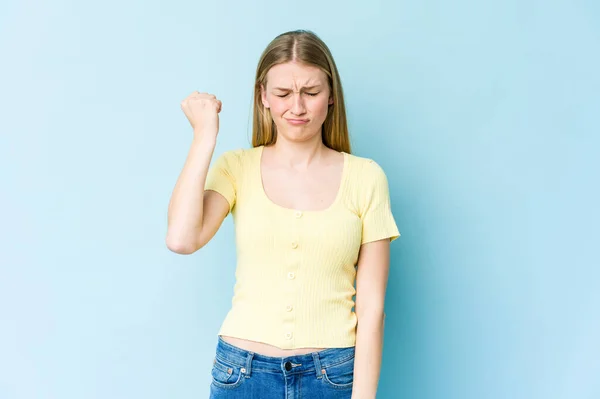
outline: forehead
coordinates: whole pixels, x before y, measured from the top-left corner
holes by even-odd
[[[294,62],[289,62],[273,66],[267,73],[267,85],[274,87],[290,87],[288,88],[308,86],[326,83],[326,75],[320,68],[310,65],[301,64]]]

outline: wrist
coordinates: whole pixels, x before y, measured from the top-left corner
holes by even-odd
[[[218,133],[218,129],[214,129],[210,127],[203,127],[205,128],[199,127],[197,127],[193,129],[194,140],[199,139],[205,140],[208,139],[215,141]]]
[[[195,131],[194,132],[194,137],[191,146],[209,150],[214,150],[216,146],[216,137],[211,137],[208,135]]]

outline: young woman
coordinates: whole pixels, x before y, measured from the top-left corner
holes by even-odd
[[[375,399],[379,378],[384,324],[384,301],[389,265],[390,242],[400,235],[391,212],[387,178],[381,167],[371,159],[351,155],[342,88],[336,65],[327,46],[311,31],[292,31],[278,36],[265,49],[258,64],[255,87],[252,148],[226,151],[210,166],[217,138],[221,102],[214,95],[194,92],[182,102],[182,108],[193,128],[194,138],[187,160],[173,192],[168,211],[167,247],[176,253],[190,254],[208,244],[228,214],[232,213],[235,224],[237,255],[236,281],[231,308],[219,330],[212,371],[211,398],[258,398],[262,399],[317,398]]]

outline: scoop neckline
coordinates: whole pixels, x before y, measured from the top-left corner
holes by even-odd
[[[261,145],[258,152],[256,166],[258,179],[259,191],[268,204],[283,211],[292,212],[312,213],[314,214],[327,212],[336,206],[340,199],[345,185],[348,166],[348,154],[343,151],[339,151],[343,156],[343,163],[340,183],[335,198],[326,208],[318,210],[310,210],[290,208],[275,203],[267,194],[264,188],[261,169],[262,157],[265,146]]]

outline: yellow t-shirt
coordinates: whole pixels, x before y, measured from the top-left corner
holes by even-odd
[[[229,151],[218,157],[210,168],[204,189],[217,191],[227,199],[234,220],[237,256],[236,279],[231,307],[218,334],[266,343],[285,349],[309,347],[346,347],[355,345],[357,319],[353,310],[355,289],[356,265],[361,244],[387,238],[396,239],[400,234],[391,211],[387,178],[381,167],[372,160],[345,153],[342,180],[336,199],[326,210],[307,211],[284,208],[270,201],[263,188],[260,167],[263,146]]]

